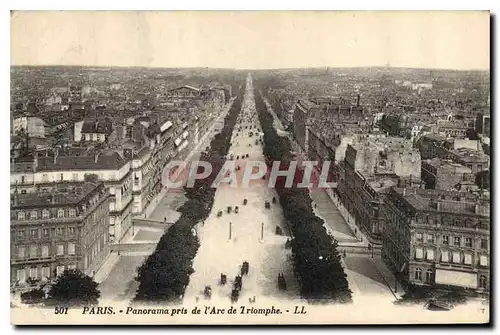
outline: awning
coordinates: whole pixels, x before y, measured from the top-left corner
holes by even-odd
[[[187,132],[189,131],[185,131],[182,135],[183,139],[186,139],[187,138],[189,133]]]
[[[478,286],[477,277],[477,273],[472,273],[450,270],[436,269],[436,275],[435,280],[436,284],[440,284],[456,286],[471,288],[477,288]]]

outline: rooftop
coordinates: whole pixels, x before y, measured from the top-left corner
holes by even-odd
[[[472,173],[471,169],[461,164],[456,163],[450,160],[443,160],[439,158],[435,158],[431,159],[425,160],[426,163],[433,166],[433,167],[446,169],[451,170],[453,170],[458,173]]]
[[[103,184],[101,183],[83,182],[85,183],[72,183],[58,184],[50,191],[22,194],[15,193],[11,195],[11,208],[22,208],[40,206],[54,207],[64,205],[76,205]]]

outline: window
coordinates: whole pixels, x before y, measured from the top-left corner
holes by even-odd
[[[481,255],[480,258],[480,266],[488,266],[488,257],[484,255]]]
[[[418,281],[422,280],[422,270],[420,268],[416,268],[415,273],[415,280],[420,280]]]
[[[465,253],[464,256],[464,264],[469,265],[473,264],[472,263],[472,254],[468,253]]]
[[[49,229],[48,228],[44,228],[43,227],[42,232],[43,237],[49,237],[50,233]]]
[[[35,239],[38,238],[38,229],[31,229],[30,231],[30,235],[31,239]]]
[[[449,236],[447,235],[443,235],[442,238],[442,244],[449,245]]]
[[[49,246],[47,245],[43,245],[42,248],[42,257],[45,258],[49,257]]]
[[[449,262],[449,251],[445,250],[446,251],[441,251],[441,261],[444,262]]]
[[[25,231],[23,230],[18,230],[17,233],[17,237],[20,241],[21,240],[25,238]]]
[[[427,243],[434,243],[434,234],[427,234]]]
[[[56,236],[60,237],[64,235],[64,228],[60,227],[59,227],[57,228],[56,229]]]
[[[460,237],[454,237],[454,246],[460,246]]]
[[[32,258],[37,258],[38,256],[37,250],[37,246],[35,245],[31,245],[29,249],[29,257]]]
[[[416,241],[421,242],[423,241],[423,234],[421,233],[416,233]]]
[[[38,216],[38,215],[37,211],[32,211],[30,214],[30,219],[32,220],[36,220]]]
[[[18,220],[25,220],[25,213],[23,212],[18,212]]]
[[[488,240],[486,239],[481,239],[481,249],[487,250],[488,248]]]
[[[26,279],[26,272],[24,268],[20,268],[22,269],[18,269],[16,275],[17,280],[21,283],[24,283]]]
[[[76,216],[76,212],[75,209],[70,209],[69,212],[69,217],[74,217]]]
[[[423,257],[423,249],[421,248],[416,248],[415,251],[416,251],[415,258],[418,259],[422,259]]]
[[[487,279],[485,275],[480,275],[479,278],[479,287],[483,289],[486,289],[487,287]]]
[[[38,279],[38,271],[36,266],[34,266],[29,269],[29,277],[33,279]]]
[[[57,255],[60,256],[64,255],[64,245],[62,244],[58,244],[57,247]]]
[[[24,259],[25,257],[25,247],[21,246],[17,248],[18,253],[17,254],[19,259]]]
[[[68,254],[71,255],[75,255],[75,243],[70,243],[72,242],[68,243]]]
[[[63,218],[64,216],[64,211],[63,209],[59,209],[58,212],[58,218]]]
[[[472,238],[468,237],[466,237],[465,240],[465,245],[467,248],[471,248],[472,246]]]
[[[45,209],[42,211],[42,218],[45,219],[49,218],[50,214],[49,216],[49,211]]]
[[[457,264],[461,263],[461,259],[460,254],[459,252],[453,252],[453,263],[457,263]]]
[[[434,259],[434,250],[432,249],[427,249],[426,252],[426,259],[429,260],[433,261]]]
[[[432,269],[428,269],[426,272],[426,282],[432,282],[432,277],[433,273]]]
[[[42,280],[46,280],[46,279],[50,278],[50,268],[46,266],[42,267]]]
[[[69,227],[67,228],[68,234],[69,235],[71,236],[75,234],[75,227]]]
[[[57,276],[61,275],[64,271],[65,270],[64,266],[57,266],[56,268],[56,272]]]

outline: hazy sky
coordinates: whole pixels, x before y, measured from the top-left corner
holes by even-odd
[[[263,68],[385,66],[463,69],[490,69],[490,20],[488,12],[251,12],[88,12],[15,12],[11,17],[11,65],[69,65],[114,66],[189,67],[201,66],[250,69]]]

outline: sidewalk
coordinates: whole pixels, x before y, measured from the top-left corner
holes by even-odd
[[[93,277],[94,281],[100,284],[101,283],[107,278],[116,264],[119,260],[120,256],[115,253],[111,252]]]
[[[343,205],[340,200],[335,194],[332,189],[323,189],[328,195],[333,203],[335,205],[347,224],[355,235],[358,240],[363,245],[368,246],[369,241],[365,234],[357,227],[355,219],[352,216]]]

